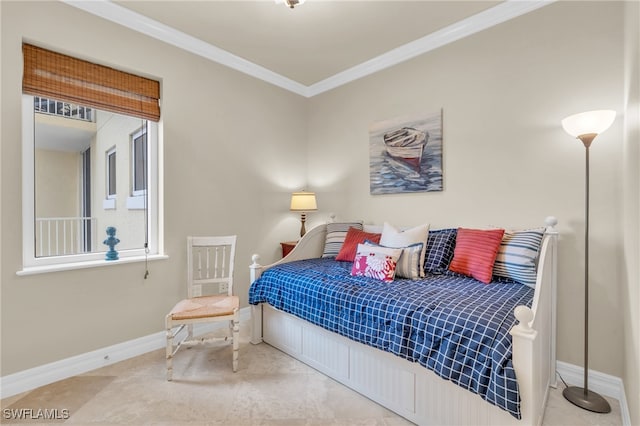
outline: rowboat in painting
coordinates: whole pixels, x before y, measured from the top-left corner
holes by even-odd
[[[402,127],[402,128],[383,134],[384,145],[388,154],[392,157],[406,162],[419,169],[424,150],[429,136],[428,132],[409,127]]]

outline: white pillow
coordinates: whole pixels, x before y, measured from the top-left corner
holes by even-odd
[[[386,247],[403,248],[419,243],[422,243],[422,250],[420,258],[420,277],[425,277],[424,266],[429,227],[428,223],[401,231],[397,229],[385,221],[379,244]]]

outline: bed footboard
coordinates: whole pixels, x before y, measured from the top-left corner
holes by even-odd
[[[545,222],[546,226],[545,237],[542,244],[538,261],[538,270],[535,294],[531,309],[525,306],[518,306],[514,313],[519,323],[511,329],[513,344],[513,363],[517,378],[521,396],[521,407],[523,419],[527,419],[526,425],[541,425],[550,386],[556,388],[556,311],[557,241],[558,233],[556,229],[557,221],[554,217],[548,217]]]

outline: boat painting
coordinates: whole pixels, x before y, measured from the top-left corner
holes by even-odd
[[[424,115],[417,117],[402,117],[377,122],[372,124],[369,131],[370,137],[370,191],[372,195],[383,194],[437,191],[442,191],[443,186],[442,169],[442,109],[436,113]]]
[[[409,127],[402,127],[402,128],[394,130],[383,135],[383,139],[386,151],[392,157],[406,162],[419,170],[425,146],[429,136],[428,132]]]

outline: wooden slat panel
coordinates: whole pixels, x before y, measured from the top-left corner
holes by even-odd
[[[156,121],[160,118],[159,100],[160,96],[160,86],[158,81],[153,80],[75,58],[28,44],[23,44],[24,69],[23,80],[23,93],[36,95],[88,106],[104,110]]]

